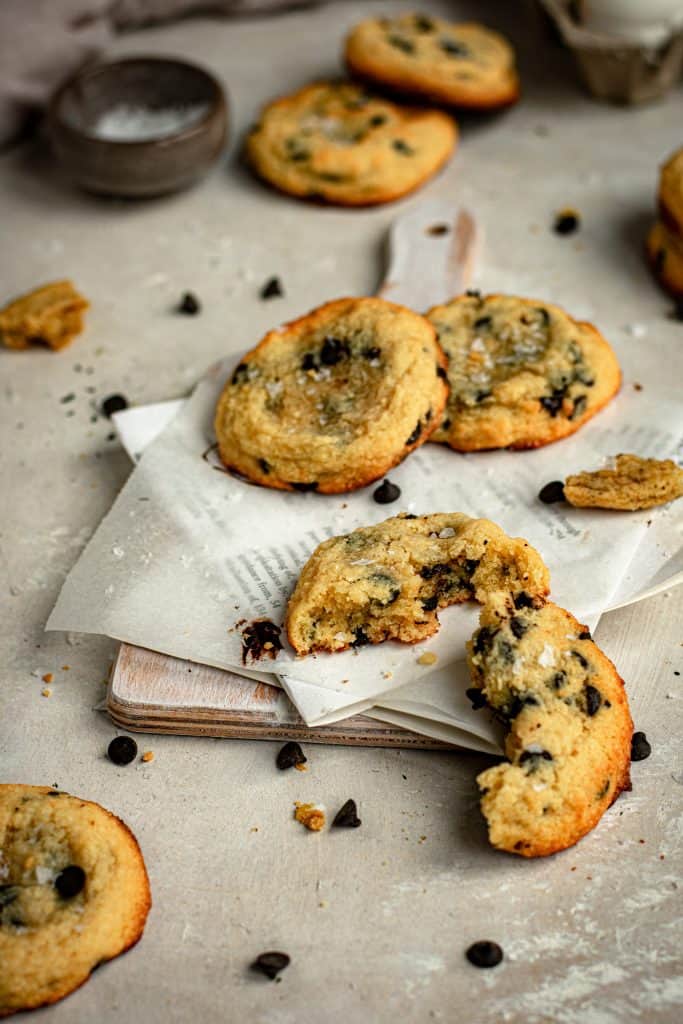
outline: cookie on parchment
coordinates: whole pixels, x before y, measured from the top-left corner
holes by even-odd
[[[441,167],[453,152],[457,139],[457,128],[452,118],[439,111],[401,107],[385,99],[372,96],[358,84],[346,82],[318,82],[268,104],[247,139],[246,151],[249,162],[256,173],[278,189],[295,196],[346,206],[363,206],[390,202],[418,188]]]
[[[660,173],[658,196],[658,203],[661,221],[674,233],[683,236],[683,147],[673,153],[662,167]]]
[[[676,298],[683,297],[683,238],[669,228],[661,221],[657,221],[653,226],[646,240],[646,250],[648,258],[654,273],[662,287]]]
[[[97,965],[124,952],[140,939],[151,903],[147,873],[137,842],[124,823],[100,806],[50,788],[21,785],[0,785],[0,1006],[0,1017],[57,1001],[84,983]]]
[[[550,575],[539,554],[524,539],[508,537],[496,524],[484,519],[473,519],[461,513],[442,513],[422,516],[401,515],[323,542],[312,554],[301,573],[287,608],[286,627],[290,644],[301,655],[317,651],[337,651],[394,638],[411,644],[428,638],[439,630],[438,609],[469,600],[484,601],[489,594],[502,590],[508,593],[527,592],[534,595],[547,595]]]
[[[225,465],[257,483],[279,489],[336,493],[357,489],[377,479],[430,437],[442,414],[446,399],[445,360],[430,322],[406,308],[377,298],[346,298],[329,302],[303,317],[268,333],[258,346],[245,356],[226,384],[217,405],[215,428],[219,453]]]
[[[430,310],[427,315],[436,328],[440,343],[449,359],[448,377],[451,390],[444,418],[433,438],[461,451],[503,448],[536,448],[573,433],[602,408],[619,390],[621,376],[618,361],[608,343],[591,324],[575,321],[557,305],[505,295],[480,296],[472,292]]]
[[[83,314],[90,304],[80,295],[69,281],[59,281],[44,285],[12,301],[0,311],[0,339],[8,348],[23,349],[33,344],[44,344],[55,350],[61,349],[70,343],[83,329]]]
[[[621,792],[630,788],[629,772],[632,725],[624,685],[613,664],[592,640],[589,631],[564,609],[522,593],[515,599],[497,597],[482,609],[479,627],[469,645],[468,656],[473,682],[490,708],[509,728],[504,749],[508,760],[485,771],[476,778],[482,795],[481,808],[488,825],[490,841],[496,848],[527,857],[545,856],[571,846],[592,829]]]
[[[350,72],[381,86],[397,90],[403,95],[414,96],[443,104],[484,110],[507,106],[516,102],[519,96],[519,82],[515,68],[514,50],[503,36],[477,23],[454,24],[422,14],[406,14],[393,18],[373,18],[365,20],[352,29],[346,41],[345,58]]]
[[[671,460],[646,459],[630,454],[621,454],[616,456],[614,467],[571,475],[567,479],[564,485],[564,495],[567,501],[574,506],[633,511],[650,508],[667,503],[683,495],[683,470]]]

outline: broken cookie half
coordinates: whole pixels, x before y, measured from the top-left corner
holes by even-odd
[[[347,535],[334,537],[318,546],[306,564],[288,604],[286,626],[290,643],[301,656],[316,651],[337,651],[392,639],[412,643],[426,639],[439,630],[438,609],[470,600],[483,603],[491,593],[499,592],[544,597],[549,591],[549,573],[539,553],[523,539],[508,537],[499,526],[486,519],[473,519],[461,513],[443,513],[419,516],[404,513],[373,526],[360,528]]]
[[[77,292],[71,282],[66,280],[46,284],[16,299],[0,310],[0,339],[8,348],[23,349],[35,344],[43,344],[55,350],[61,349],[70,343],[83,329],[83,315],[90,303]]]
[[[672,460],[647,459],[631,454],[621,454],[616,457],[614,467],[590,472],[583,472],[569,476],[564,485],[564,497],[573,506],[635,511],[665,504],[683,495],[683,470]]]
[[[483,607],[479,626],[467,648],[472,681],[483,699],[474,706],[488,706],[508,728],[504,751],[508,760],[481,773],[477,779],[482,796],[481,805],[493,847],[527,857],[545,856],[571,846],[592,829],[621,792],[630,788],[629,765],[633,727],[623,682],[612,663],[591,639],[590,632],[568,612],[549,601],[520,594],[516,599],[499,595]]]

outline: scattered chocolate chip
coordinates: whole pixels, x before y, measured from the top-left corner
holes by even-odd
[[[343,805],[337,813],[332,822],[332,827],[358,828],[361,824],[361,820],[358,816],[356,803],[353,799],[349,799]]]
[[[479,710],[486,706],[487,702],[482,690],[476,687],[470,687],[465,692],[466,697],[470,700],[473,710]]]
[[[291,741],[285,744],[280,750],[277,755],[276,761],[277,767],[281,770],[285,770],[293,767],[297,765],[306,763],[307,759],[300,745],[296,742]]]
[[[196,295],[190,292],[185,292],[182,297],[177,309],[179,313],[187,315],[196,315],[200,313],[201,309],[201,305]]]
[[[546,504],[556,503],[564,500],[564,486],[563,481],[557,480],[544,485],[539,492],[538,497],[540,501]]]
[[[560,389],[555,391],[549,396],[544,396],[540,398],[540,403],[553,419],[555,418],[562,408],[565,397],[565,389]]]
[[[270,277],[264,284],[260,290],[259,294],[261,299],[266,300],[275,297],[282,297],[284,293],[280,279],[277,277]],[[297,155],[300,159],[305,157],[301,157],[298,153]]]
[[[515,616],[510,619],[510,628],[514,636],[519,640],[526,633],[529,627],[520,617]]]
[[[560,235],[568,235],[573,233],[579,228],[580,222],[579,216],[573,211],[565,210],[558,213],[555,218],[553,226],[553,230]]]
[[[107,397],[102,403],[101,410],[104,415],[109,419],[115,413],[128,408],[128,400],[122,395],[118,394],[114,394]]]
[[[310,492],[316,492],[318,485],[317,480],[312,482],[289,482],[291,487],[295,490],[303,493]]]
[[[325,336],[320,355],[321,362],[327,366],[333,366],[349,356],[350,352],[348,343],[331,336]]]
[[[107,749],[108,757],[114,764],[122,766],[129,764],[134,760],[138,752],[138,747],[136,742],[132,737],[126,736],[116,736],[110,743]]]
[[[592,639],[590,631],[587,629],[583,629],[578,635],[578,640],[590,640]]]
[[[590,684],[586,684],[584,687],[584,693],[586,701],[586,712],[590,718],[595,715],[601,707],[602,701],[602,694],[597,688]]]
[[[410,156],[415,154],[415,150],[403,140],[399,139],[394,139],[392,145],[395,150],[403,155]]]
[[[81,892],[85,884],[86,875],[84,871],[80,866],[74,865],[69,865],[62,870],[57,876],[54,881],[54,885],[58,893],[62,899],[71,899]]]
[[[269,951],[260,954],[250,966],[252,970],[258,971],[273,981],[279,973],[289,965],[290,961],[290,957],[285,953],[274,951]]]
[[[386,478],[373,492],[373,500],[380,504],[387,504],[396,501],[401,495],[401,489]]]
[[[639,731],[633,734],[631,745],[631,761],[634,762],[643,760],[649,757],[651,753],[651,746],[646,737],[645,732]]]
[[[253,662],[265,657],[276,658],[278,653],[282,648],[282,643],[280,639],[281,628],[268,619],[251,621],[242,631],[242,661],[245,666],[249,657]]]
[[[502,962],[504,954],[502,949],[497,943],[485,940],[473,943],[466,951],[466,956],[470,963],[477,967],[484,968],[491,968],[496,966]]]
[[[69,403],[75,400],[76,397],[74,393],[70,393],[65,395],[60,398],[60,403],[65,404]]]
[[[438,598],[435,594],[434,596],[421,600],[422,608],[426,611],[432,611],[436,609],[438,605]]]
[[[427,235],[435,237],[443,236],[451,232],[450,225],[443,223],[436,223],[427,228],[425,231]]]
[[[414,429],[410,435],[405,442],[405,446],[415,443],[419,438],[422,430],[422,426],[421,421],[418,421]]]

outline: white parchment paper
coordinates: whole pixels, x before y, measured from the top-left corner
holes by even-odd
[[[628,573],[631,590],[643,581],[633,558],[658,512],[624,513],[573,509],[565,505],[543,506],[536,497],[541,485],[575,470],[601,466],[605,457],[623,450],[658,456],[674,455],[683,433],[683,410],[677,401],[625,392],[595,421],[569,440],[536,451],[459,454],[433,443],[421,448],[390,474],[403,492],[395,507],[379,506],[372,499],[373,486],[351,494],[335,496],[278,492],[252,486],[222,471],[207,451],[216,399],[236,360],[232,359],[214,367],[158,437],[148,446],[123,490],[67,580],[47,627],[99,633],[184,658],[235,670],[242,665],[241,622],[264,617],[283,622],[287,598],[306,559],[320,541],[403,510],[421,514],[437,511],[459,511],[495,519],[509,534],[524,536],[542,553],[551,571],[553,598],[593,626],[613,600]],[[438,716],[438,700],[414,697],[421,680],[440,679],[435,685],[439,694],[447,687],[448,668],[464,661],[464,645],[476,624],[477,608],[467,605],[441,611],[442,629],[430,642],[413,647],[393,642],[338,654],[296,658],[286,646],[276,659],[252,667],[274,672],[308,724],[322,724],[385,701],[389,692],[398,702],[393,711]],[[437,654],[437,668],[418,664],[419,655],[427,649]],[[481,729],[482,716],[462,715],[463,727]],[[445,718],[461,720],[458,710],[450,707]],[[648,563],[643,580],[649,580],[653,566]]]

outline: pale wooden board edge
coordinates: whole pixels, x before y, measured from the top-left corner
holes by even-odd
[[[111,671],[105,709],[115,724],[129,731],[224,738],[281,740],[294,739],[315,743],[421,749],[453,749],[450,745],[396,726],[392,726],[362,715],[356,715],[334,724],[310,728],[304,723],[281,690],[262,683],[249,681],[218,669],[198,665],[123,643]],[[161,702],[154,681],[164,678],[165,673],[182,678],[189,668],[197,675],[221,686],[227,696],[238,691],[242,706],[203,707]],[[254,702],[257,707],[285,705],[285,718],[272,712],[250,708],[250,692],[257,695]],[[116,691],[119,686],[130,695],[124,698]]]

